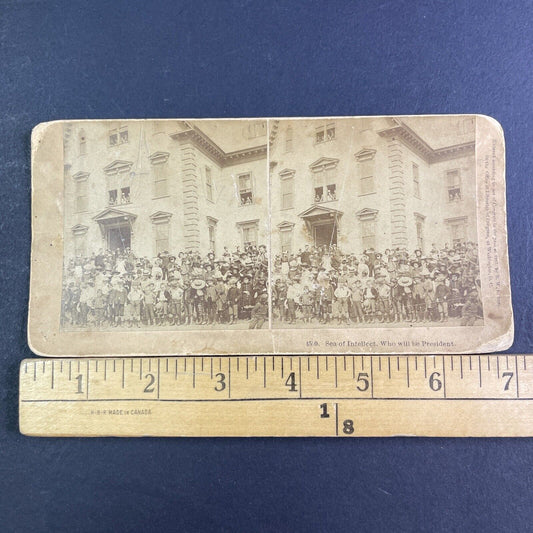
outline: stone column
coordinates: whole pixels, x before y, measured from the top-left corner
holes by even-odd
[[[390,208],[391,218],[391,245],[393,248],[400,247],[406,247],[408,241],[407,236],[405,175],[404,160],[404,148],[402,144],[398,139],[391,137],[388,141],[389,177]]]
[[[198,166],[196,158],[196,148],[190,143],[186,143],[181,146],[182,176],[183,206],[184,238],[184,247],[188,252],[189,250],[198,251],[200,244],[200,226],[199,203],[199,183],[200,179]]]

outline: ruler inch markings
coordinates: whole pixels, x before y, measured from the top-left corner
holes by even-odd
[[[375,366],[383,355],[316,355],[316,375],[308,355],[274,356],[272,362],[263,356],[263,375],[251,380],[250,356],[246,357],[246,373],[238,356],[208,357],[211,368],[216,365],[216,358],[226,374],[227,395],[214,394],[210,381],[202,379],[196,360],[187,361],[188,357],[140,358],[132,379],[126,379],[126,359],[134,366],[133,358],[112,358],[114,379],[106,358],[74,359],[25,360],[20,366],[20,386],[21,432],[33,435],[30,424],[32,413],[47,414],[38,427],[36,422],[34,433],[58,430],[56,423],[71,424],[72,431],[64,430],[63,435],[84,436],[88,429],[99,431],[102,427],[102,435],[113,434],[115,425],[125,431],[131,428],[132,436],[154,434],[164,425],[165,413],[185,413],[170,430],[172,435],[194,435],[194,431],[204,432],[206,426],[198,424],[198,416],[208,416],[215,436],[219,435],[217,421],[233,430],[226,417],[218,417],[215,413],[220,402],[230,402],[233,421],[244,417],[243,432],[250,431],[249,436],[262,434],[254,432],[266,415],[270,427],[286,427],[280,434],[273,430],[272,435],[297,436],[329,434],[333,436],[332,426],[308,418],[324,401],[335,407],[335,436],[383,435],[382,418],[390,421],[385,424],[416,423],[406,420],[394,421],[394,412],[405,412],[403,405],[420,403],[434,406],[440,420],[447,419],[450,437],[466,435],[469,426],[462,425],[462,410],[474,409],[473,404],[483,406],[471,420],[478,420],[477,425],[486,424],[487,435],[504,436],[507,427],[524,428],[508,433],[512,435],[533,436],[533,429],[526,425],[533,415],[533,393],[530,389],[527,360],[533,355],[512,354],[436,355],[424,356],[426,376],[418,364],[418,356],[411,354],[387,356],[387,366],[378,374]],[[120,402],[135,402],[135,409],[153,409],[155,402],[168,407],[154,410],[161,419],[155,426],[143,425],[148,418],[114,420],[96,418],[96,410],[104,409],[107,401],[111,410],[124,410]],[[436,371],[442,364],[442,393],[436,393],[427,386],[427,357],[431,357]],[[173,363],[177,374],[180,359],[191,366],[188,377],[175,388],[170,380],[161,379]],[[150,395],[143,394],[144,382],[139,387],[145,368],[157,374],[156,390]],[[361,394],[363,381],[351,382],[350,375],[356,380],[355,357],[360,358],[360,365],[368,374],[369,387]],[[279,374],[285,378],[290,373],[286,363],[297,377],[298,389],[280,386]],[[432,435],[424,432],[431,426],[437,434],[441,430],[429,420],[409,434]],[[244,407],[247,402],[275,402],[278,407],[274,412],[267,405],[252,409]],[[350,424],[343,430],[343,420],[363,422],[365,429],[356,424],[352,435]],[[83,377],[83,394],[73,394],[76,389],[68,385],[75,377],[81,390]],[[499,422],[493,427],[487,426],[493,410],[506,415],[494,415]],[[87,401],[96,407],[90,419],[88,409],[80,407]],[[457,424],[457,430],[449,424],[450,418],[444,413],[451,413]],[[290,419],[297,422],[293,434],[289,423]],[[245,418],[253,412],[257,415],[253,422]],[[463,364],[466,355],[471,371]],[[304,356],[309,369],[305,377]],[[517,384],[510,384],[512,371]],[[414,412],[423,412],[422,408],[413,406]],[[54,421],[50,426],[42,423],[48,419]],[[327,363],[326,380],[322,374]],[[80,370],[73,375],[73,365]],[[306,419],[293,419],[306,414]],[[348,365],[352,356],[352,370]],[[271,366],[278,372],[271,374]],[[147,431],[143,427],[157,428]],[[191,430],[183,431],[182,426]]]

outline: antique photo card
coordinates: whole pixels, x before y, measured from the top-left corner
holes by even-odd
[[[31,348],[41,355],[254,354],[293,353],[461,353],[507,349],[513,338],[505,217],[505,150],[501,126],[491,118],[477,115],[438,115],[434,116],[237,119],[60,121],[38,125],[32,136],[32,260],[28,335]]]

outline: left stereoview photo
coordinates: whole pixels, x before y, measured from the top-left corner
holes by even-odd
[[[69,121],[55,125],[54,137],[61,135],[62,170],[51,160],[61,175],[49,180],[61,191],[62,234],[56,243],[63,245],[61,271],[49,270],[49,283],[54,286],[61,278],[61,299],[57,317],[61,333],[199,330],[204,334],[211,331],[262,328],[268,319],[268,239],[267,124],[265,120],[171,120],[129,121]],[[35,205],[40,198],[34,195],[34,215],[40,210]]]
[[[252,309],[259,303],[267,304],[268,255],[266,246],[268,229],[265,225],[268,215],[266,168],[266,122],[218,121],[153,121],[147,122],[121,122],[68,123],[63,126],[64,160],[64,260],[62,278],[61,328],[65,330],[93,330],[114,328],[249,329]],[[261,327],[263,322],[257,317],[255,327]]]

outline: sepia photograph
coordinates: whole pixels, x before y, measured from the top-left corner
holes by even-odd
[[[268,242],[268,204],[266,167],[267,145],[267,121],[177,121],[73,122],[64,125],[65,213],[61,327],[66,330],[197,328],[206,329],[261,328],[267,318]]]
[[[275,125],[271,141],[270,161],[272,196],[272,279],[273,323],[275,328],[328,328],[436,326],[465,326],[484,325],[478,253],[474,116],[443,116],[437,117],[378,117],[326,120],[280,120]]]
[[[31,348],[42,355],[101,355],[361,353],[461,353],[495,351],[507,347],[514,337],[508,265],[505,200],[505,145],[500,125],[491,118],[478,115],[430,115],[424,116],[56,121],[37,126],[32,136],[32,253],[28,337]]]

